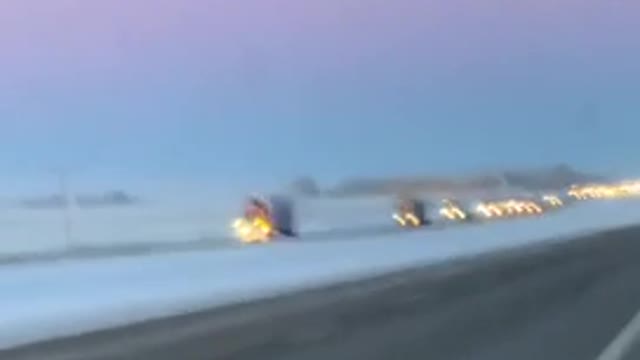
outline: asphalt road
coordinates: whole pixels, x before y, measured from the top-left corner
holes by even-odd
[[[74,246],[57,251],[48,251],[11,254],[0,254],[0,266],[4,265],[51,262],[84,259],[100,259],[118,257],[141,256],[152,254],[161,254],[221,249],[245,246],[232,237],[214,237],[178,242],[160,243],[156,242],[102,246],[98,245]],[[276,241],[339,241],[371,238],[402,233],[408,231],[438,231],[453,226],[477,225],[481,222],[469,223],[450,223],[441,221],[420,229],[401,229],[392,223],[373,226],[348,227],[313,231],[304,233],[298,238],[283,238]]]
[[[412,270],[352,284],[347,284],[163,320],[0,352],[0,359],[93,360],[125,359],[196,360],[311,360],[444,359],[539,360],[596,359],[640,308],[640,228],[631,228],[582,238],[555,245],[538,246],[493,256],[462,260],[455,263]]]
[[[245,246],[256,246],[249,244],[242,244],[236,239],[232,237],[214,237],[180,242],[123,244],[110,246],[77,246],[57,251],[32,252],[4,255],[0,253],[0,266],[7,265],[39,263],[47,263],[71,260],[107,259],[117,257],[134,257],[139,256],[204,251],[223,249],[238,248]],[[423,232],[440,231],[452,227],[482,225],[480,221],[467,223],[459,222],[445,222],[441,221],[420,229],[403,229],[393,224],[371,226],[351,227],[312,231],[304,233],[299,237],[293,238],[280,238],[274,241],[300,242],[319,241],[325,242],[336,241],[350,241],[358,239],[366,240],[371,238],[405,233],[409,231],[419,231]]]

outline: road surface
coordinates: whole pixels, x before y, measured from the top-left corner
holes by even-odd
[[[0,254],[0,266],[5,265],[50,262],[83,259],[101,259],[117,257],[140,256],[155,254],[202,251],[244,246],[237,239],[230,237],[214,237],[178,242],[160,243],[156,242],[123,244],[106,246],[76,246],[56,251],[31,252],[12,254]],[[300,240],[307,241],[324,241],[364,239],[402,233],[408,230],[402,229],[393,224],[383,224],[375,226],[370,225],[310,231],[303,233]],[[480,221],[472,223],[450,223],[441,221],[417,231],[438,231],[454,226],[479,225],[484,223]]]
[[[347,284],[183,316],[0,352],[0,359],[93,360],[127,359],[228,360],[343,360],[416,359],[540,360],[596,359],[629,322],[640,308],[640,227],[613,231],[553,245],[539,245],[526,249],[407,271],[353,284]]]

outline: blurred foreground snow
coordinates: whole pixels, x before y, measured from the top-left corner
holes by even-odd
[[[559,241],[580,233],[640,223],[640,202],[589,202],[545,217],[492,223],[479,226],[462,226],[439,231],[421,231],[359,240],[337,239],[330,241],[288,242],[252,247],[151,255],[135,257],[64,261],[49,263],[4,265],[0,270],[0,348],[103,328],[116,326],[151,318],[201,309],[330,283],[346,279],[355,279],[380,273],[523,245],[544,240]]]

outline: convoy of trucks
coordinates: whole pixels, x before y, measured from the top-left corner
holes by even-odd
[[[417,196],[406,195],[398,198],[394,205],[391,216],[395,224],[401,228],[419,228],[439,222],[465,222],[473,220],[486,221],[497,219],[540,215],[546,212],[561,208],[575,201],[595,199],[621,198],[640,194],[640,182],[624,182],[611,185],[573,185],[562,194],[546,193],[535,196],[505,197],[477,202],[473,205],[463,205],[460,201],[449,198],[441,200],[437,203],[429,202]],[[232,226],[236,238],[243,243],[267,243],[277,239],[298,237],[298,233],[293,199],[285,196],[272,196],[265,198],[258,196],[251,196],[246,202],[243,215],[233,221]]]

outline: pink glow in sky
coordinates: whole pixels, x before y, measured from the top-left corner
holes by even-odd
[[[365,120],[371,149],[396,148],[403,136],[389,132],[389,118],[416,130],[416,144],[426,136],[433,143],[452,133],[455,124],[483,122],[468,133],[499,129],[506,133],[560,124],[566,118],[565,129],[573,129],[575,114],[592,101],[608,109],[611,121],[634,119],[640,59],[640,0],[0,0],[0,121],[3,145],[14,143],[16,149],[33,151],[34,164],[59,150],[61,158],[85,155],[77,148],[113,153],[118,149],[124,154],[136,153],[144,165],[155,155],[159,167],[167,166],[168,152],[184,148],[184,158],[174,157],[180,166],[185,158],[234,146],[226,133],[242,130],[247,122],[264,132],[280,126],[290,132],[273,152],[287,152],[309,142],[305,136],[322,136],[332,142],[334,151],[345,154]],[[542,155],[532,150],[527,156],[533,160],[556,152],[550,148]],[[16,163],[11,156],[0,157],[0,165]],[[565,138],[558,135],[557,148],[563,151]],[[87,162],[99,156],[86,151]],[[487,149],[486,158],[493,162],[493,153]],[[138,139],[151,133],[145,145]],[[354,154],[353,163],[365,163]],[[379,166],[373,157],[369,166]],[[515,127],[513,117],[522,121]],[[71,144],[63,150],[59,143]]]
[[[523,57],[528,51],[561,48],[565,51],[579,53],[621,49],[636,37],[640,3],[633,0],[602,1],[598,0],[539,0],[535,1],[473,0],[400,0],[391,2],[379,0],[334,0],[312,1],[282,0],[5,0],[0,3],[0,67],[5,71],[25,76],[39,69],[48,74],[73,70],[79,73],[124,71],[129,67],[138,68],[149,62],[162,62],[162,56],[183,57],[186,62],[205,61],[222,70],[239,62],[265,62],[264,56],[280,58],[275,60],[292,61],[291,54],[296,53],[295,61],[318,66],[346,66],[385,54],[391,49],[423,59],[461,64],[494,57],[502,50],[517,49]]]

